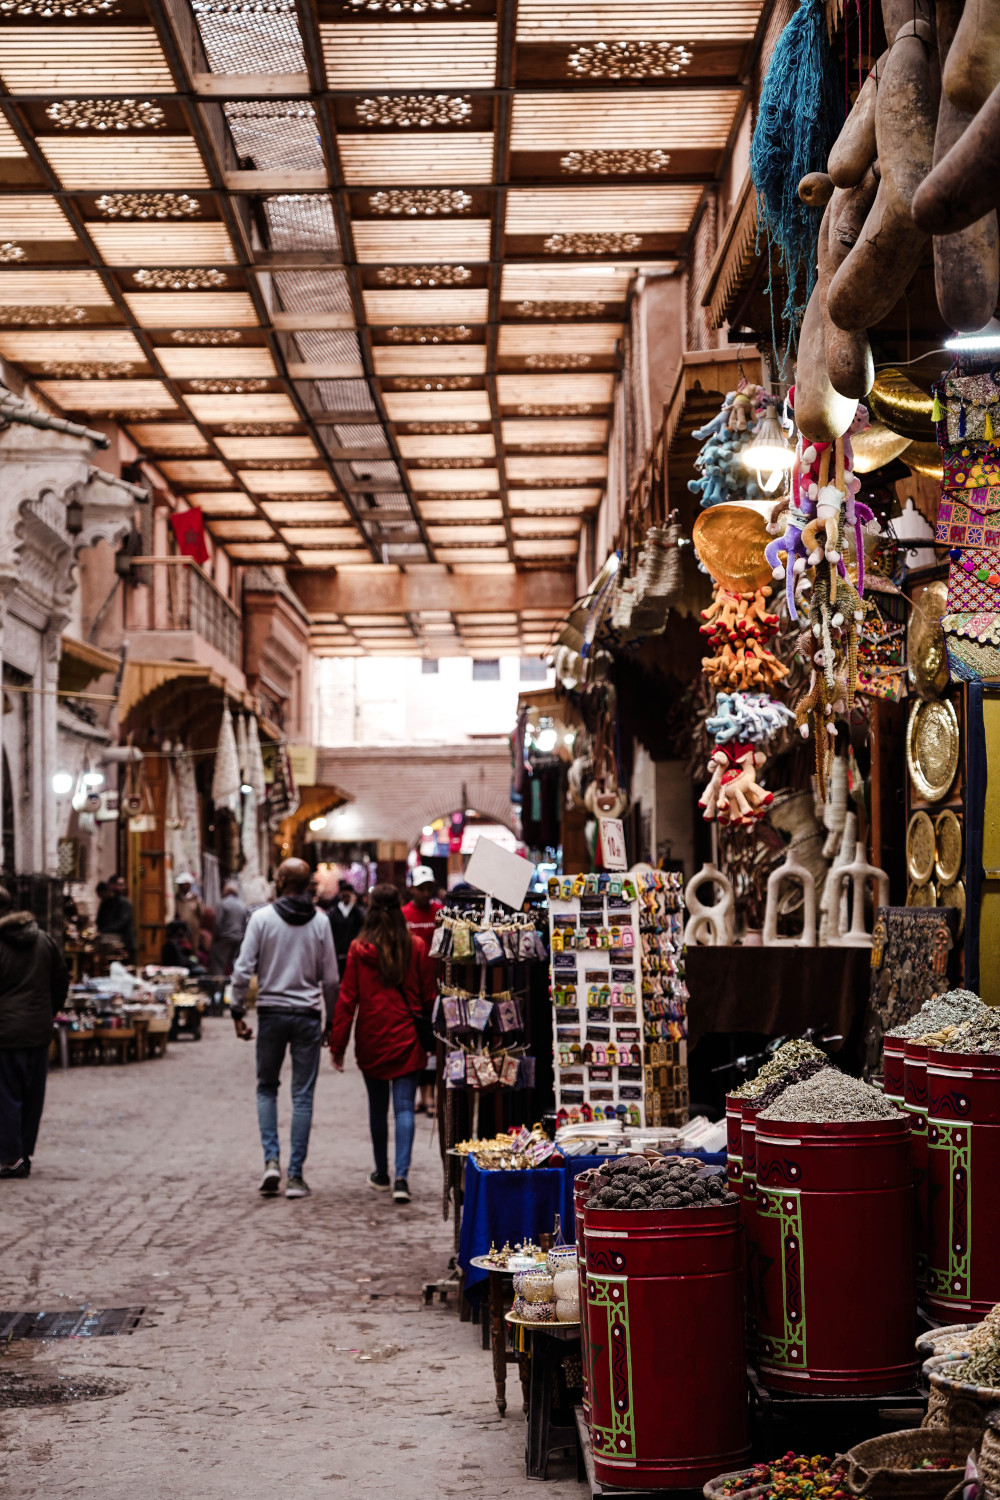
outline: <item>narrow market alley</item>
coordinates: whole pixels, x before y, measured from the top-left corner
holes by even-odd
[[[30,1380],[112,1381],[120,1394],[54,1406],[0,1407],[0,1492],[10,1500],[83,1494],[109,1500],[222,1500],[351,1496],[351,1500],[462,1495],[526,1497],[520,1391],[512,1369],[507,1419],[497,1417],[489,1355],[480,1348],[479,1329],[460,1322],[454,1304],[423,1306],[420,1287],[447,1267],[453,1227],[441,1217],[441,1170],[429,1122],[420,1119],[411,1180],[413,1203],[405,1209],[365,1187],[370,1151],[362,1079],[350,1060],[342,1077],[323,1059],[307,1174],[314,1196],[303,1201],[258,1198],[259,1152],[254,1105],[254,1048],[236,1042],[230,1022],[205,1018],[202,1042],[181,1042],[160,1062],[145,1067],[54,1070],[32,1178],[0,1184],[0,1307],[9,1310],[144,1307],[141,1324],[131,1336],[17,1341],[0,1354],[0,1392]],[[571,1463],[550,1467],[551,1500],[584,1494]],[[286,1079],[281,1100],[283,1134],[288,1104]]]

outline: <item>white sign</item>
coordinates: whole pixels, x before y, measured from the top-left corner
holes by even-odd
[[[521,908],[536,867],[528,860],[503,848],[492,840],[480,837],[469,860],[465,875],[467,882],[514,910]]]
[[[624,870],[628,868],[623,820],[610,818],[599,818],[600,839],[603,865],[608,870]]]

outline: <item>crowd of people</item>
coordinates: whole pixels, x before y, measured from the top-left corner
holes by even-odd
[[[395,885],[377,883],[364,899],[347,879],[340,880],[334,897],[318,899],[314,871],[304,860],[288,859],[276,870],[274,902],[250,912],[234,879],[227,882],[214,909],[202,903],[194,877],[183,871],[175,880],[174,918],[166,927],[161,963],[231,982],[231,1014],[238,1039],[256,1042],[256,1102],[264,1168],[258,1191],[267,1198],[280,1194],[282,1168],[276,1107],[285,1055],[291,1059],[291,1123],[284,1195],[291,1200],[310,1196],[304,1173],[312,1119],[314,1093],[324,1045],[340,1073],[353,1031],[356,1060],[366,1083],[374,1165],[367,1184],[403,1205],[412,1199],[408,1179],[417,1114],[435,1111],[432,1013],[435,997],[434,969],[429,950],[439,909],[436,879],[429,865],[413,869],[406,903]],[[43,1109],[53,1019],[67,999],[67,969],[57,946],[0,886],[0,1179],[28,1177]],[[98,884],[97,939],[112,954],[134,964],[136,953],[135,915],[122,876]],[[389,1113],[391,1102],[395,1135],[392,1177],[389,1171]],[[256,1034],[247,1019],[252,993],[256,1011]]]

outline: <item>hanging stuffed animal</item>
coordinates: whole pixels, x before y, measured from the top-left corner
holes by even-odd
[[[699,496],[701,508],[729,501],[760,498],[760,488],[742,465],[742,454],[756,431],[756,409],[763,389],[756,385],[746,385],[741,390],[727,393],[722,409],[712,421],[693,431],[692,435],[704,445],[694,463],[700,477],[688,482],[688,489]]]

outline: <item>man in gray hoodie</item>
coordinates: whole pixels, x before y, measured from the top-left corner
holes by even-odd
[[[51,938],[40,930],[31,912],[13,910],[14,903],[7,889],[0,886],[0,1179],[28,1177],[44,1106],[49,1049],[53,1028],[53,1019],[66,999],[69,977],[60,952]]]
[[[309,1143],[315,1085],[320,1061],[325,1006],[328,1026],[339,989],[339,973],[330,924],[307,893],[313,872],[305,861],[289,858],[278,867],[276,901],[252,913],[233,971],[231,1012],[238,1038],[252,1040],[253,1032],[244,1019],[251,977],[257,974],[257,1112],[266,1169],[258,1189],[264,1196],[276,1196],[280,1183],[280,1153],[277,1116],[277,1093],[286,1050],[290,1050],[292,1063],[291,1147],[286,1184],[286,1198],[305,1198],[311,1193],[302,1176]]]

